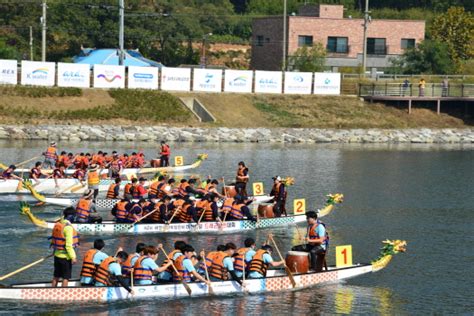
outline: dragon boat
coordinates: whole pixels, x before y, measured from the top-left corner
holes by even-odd
[[[402,240],[386,240],[378,259],[366,264],[355,264],[350,266],[339,268],[330,265],[326,271],[318,272],[296,273],[292,275],[294,283],[284,270],[268,270],[266,278],[256,279],[246,279],[241,287],[236,281],[228,281],[212,282],[210,287],[201,282],[188,283],[188,290],[180,283],[174,283],[138,286],[133,287],[133,296],[124,289],[116,286],[104,287],[85,287],[80,285],[78,280],[70,281],[68,287],[64,288],[60,287],[52,288],[50,282],[45,282],[14,284],[0,288],[0,299],[49,302],[54,303],[85,302],[89,301],[102,302],[109,302],[133,299],[155,298],[170,299],[205,296],[214,296],[251,293],[261,293],[297,290],[339,281],[378,271],[387,266],[395,254],[406,251],[406,242]]]
[[[85,234],[136,234],[159,233],[233,233],[243,231],[282,226],[286,226],[290,224],[296,224],[306,222],[306,217],[304,213],[295,215],[269,218],[260,218],[256,221],[246,220],[221,222],[217,221],[196,223],[123,223],[117,223],[114,221],[102,221],[102,223],[73,223],[74,228],[80,233]],[[30,207],[26,204],[22,204],[20,210],[22,215],[26,215],[35,226],[48,229],[53,229],[56,221],[48,221],[40,219],[33,214]],[[322,217],[331,213],[335,206],[343,201],[343,194],[335,194],[330,196],[322,210],[318,210],[318,216]]]
[[[189,165],[178,166],[162,167],[154,167],[132,168],[126,168],[122,170],[121,175],[126,177],[130,179],[139,175],[155,173],[161,172],[159,173],[181,172],[199,167],[204,160],[209,156],[206,154],[199,154],[195,161]],[[29,174],[30,170],[28,169],[16,169],[14,174]],[[107,169],[100,169],[100,176],[108,176],[109,170]],[[65,172],[66,175],[72,175],[75,170],[71,169],[66,169]],[[53,170],[49,169],[44,169],[43,172],[46,173],[52,173]],[[0,164],[0,169],[5,169],[8,167],[4,164]]]

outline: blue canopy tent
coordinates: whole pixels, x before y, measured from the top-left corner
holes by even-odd
[[[98,49],[86,48],[81,50],[81,53],[73,58],[73,63],[85,64],[89,64],[91,67],[96,64],[107,65],[119,65],[119,58],[118,49]],[[157,67],[161,68],[162,64],[158,62],[148,59],[144,57],[138,51],[134,50],[125,50],[124,66],[132,66],[153,67]]]

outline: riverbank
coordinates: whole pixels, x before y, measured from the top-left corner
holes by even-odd
[[[138,127],[106,125],[0,125],[0,139],[23,140],[49,140],[75,142],[88,141],[116,141],[155,142],[163,140],[170,142],[245,142],[278,143],[437,143],[441,144],[448,143],[474,143],[474,128],[468,129],[330,129],[296,128],[228,128],[224,127],[204,128],[160,126]]]

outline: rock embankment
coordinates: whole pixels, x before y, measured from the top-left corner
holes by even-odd
[[[179,142],[255,142],[278,143],[474,143],[474,129],[328,129],[304,128],[226,128],[222,127],[208,128],[154,126],[148,127],[137,127],[102,125],[91,126],[85,125],[52,125],[48,126],[24,125],[8,126],[0,126],[0,139],[45,140],[51,140],[75,142],[86,141],[143,141],[153,142],[161,140]]]

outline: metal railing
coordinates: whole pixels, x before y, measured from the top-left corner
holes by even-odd
[[[445,86],[441,83],[426,83],[424,89],[421,89],[418,84],[388,83],[383,84],[375,83],[364,84],[360,83],[358,89],[358,96],[383,96],[406,97],[474,97],[474,84],[449,84]]]

